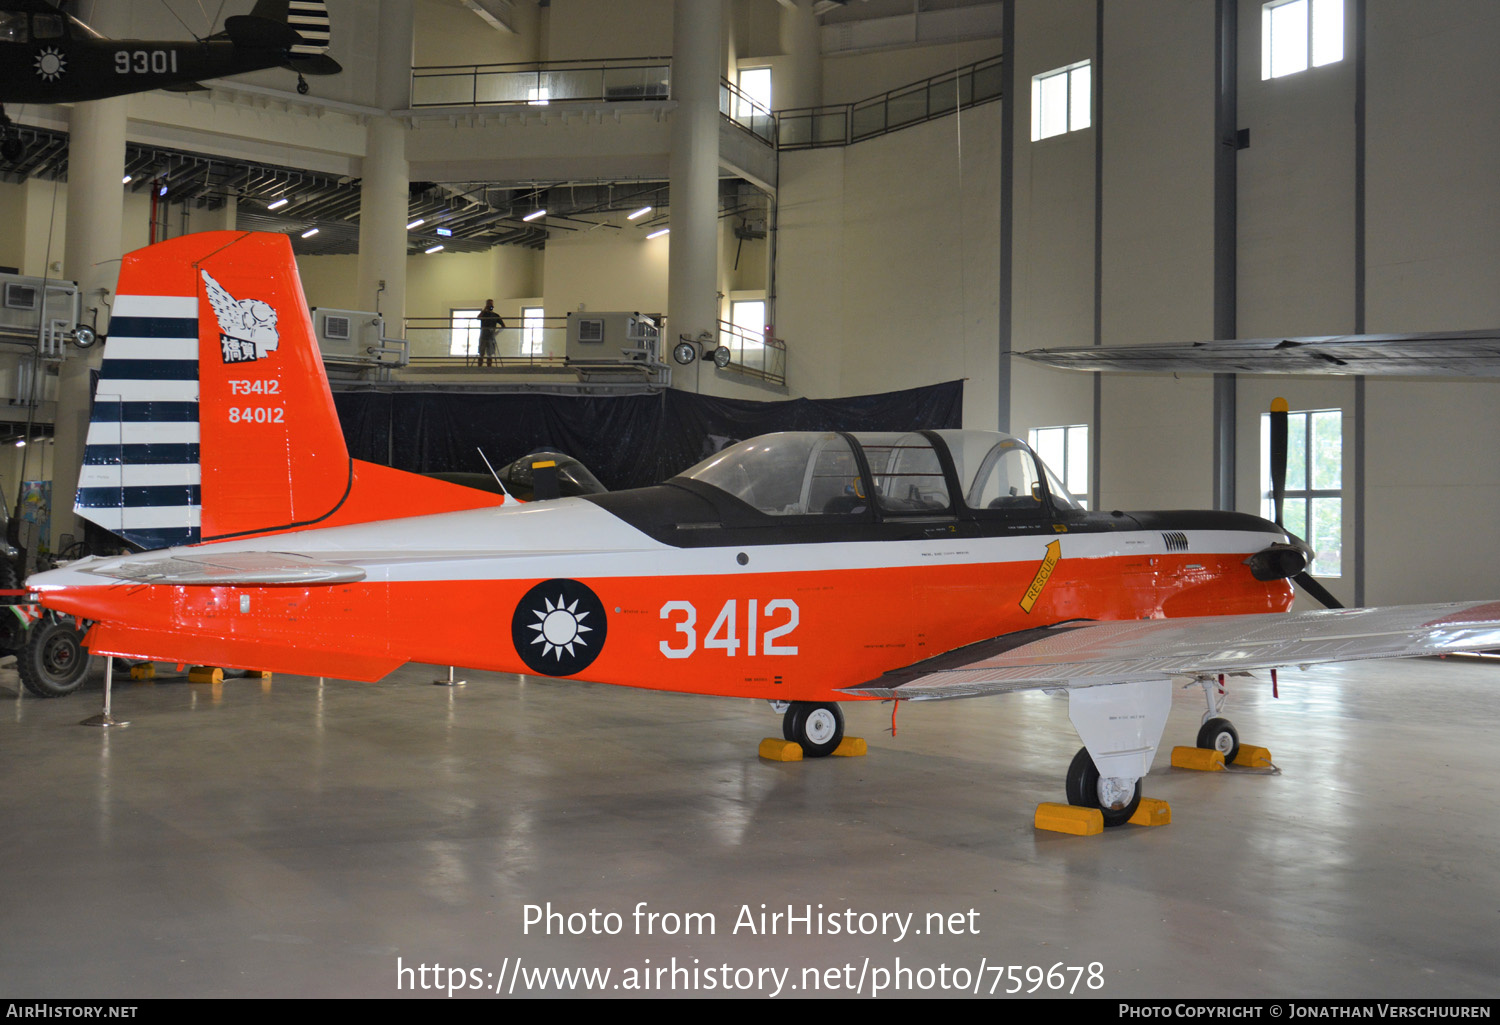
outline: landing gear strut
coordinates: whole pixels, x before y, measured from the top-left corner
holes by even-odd
[[[1219,715],[1227,704],[1222,675],[1216,679],[1206,676],[1199,677],[1197,681],[1204,691],[1207,707],[1196,741],[1196,747],[1221,751],[1225,765],[1232,763],[1240,751],[1240,741],[1236,730],[1230,720]]]
[[[832,703],[792,702],[786,710],[783,720],[783,735],[786,740],[798,743],[802,747],[804,758],[822,757],[831,754],[843,739],[844,719],[838,704]]]

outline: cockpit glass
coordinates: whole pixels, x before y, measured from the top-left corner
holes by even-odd
[[[36,40],[56,39],[63,36],[63,19],[58,15],[38,13],[33,16],[33,30]]]
[[[948,448],[964,491],[964,501],[969,508],[979,510],[999,510],[1021,515],[1042,515],[1045,511],[1045,502],[1037,468],[1039,463],[1028,446],[1014,437],[989,431],[967,430],[943,430],[937,432]],[[1079,509],[1077,502],[1059,485],[1051,471],[1047,470],[1047,487],[1056,508]]]
[[[831,515],[863,513],[868,507],[854,454],[846,438],[836,433],[792,432],[768,435],[735,444],[684,472],[679,476],[709,484],[770,515]]]
[[[855,436],[865,454],[874,482],[876,499],[882,511],[890,513],[922,513],[945,512],[952,506],[941,464],[930,440],[920,433],[903,433],[862,433]]]

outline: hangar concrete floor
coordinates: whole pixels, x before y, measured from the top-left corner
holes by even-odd
[[[893,739],[886,705],[850,707],[850,733],[870,740],[869,756],[778,765],[757,758],[757,741],[780,723],[763,702],[682,696],[471,672],[463,689],[433,687],[433,668],[410,666],[377,685],[281,676],[270,682],[116,684],[115,713],[132,725],[106,731],[75,724],[99,707],[100,672],[79,695],[48,702],[21,695],[12,672],[0,672],[0,854],[8,871],[0,911],[0,991],[10,997],[355,996],[433,995],[453,980],[527,991],[529,972],[549,967],[611,969],[606,984],[721,996],[725,984],[767,994],[800,995],[862,985],[1015,987],[996,967],[1080,968],[1053,979],[1098,997],[1494,996],[1500,988],[1500,699],[1500,664],[1429,660],[1286,672],[1275,703],[1267,683],[1239,681],[1230,710],[1245,739],[1271,748],[1281,775],[1203,774],[1174,770],[1160,754],[1146,792],[1171,801],[1175,822],[1163,828],[1124,827],[1090,839],[1036,832],[1030,818],[1037,802],[1061,799],[1063,769],[1078,745],[1061,699],[1038,695],[903,706]],[[1191,743],[1203,704],[1197,689],[1178,692],[1165,744]],[[811,910],[824,934],[759,934],[764,911]],[[619,935],[556,935],[566,919],[527,927],[526,905],[550,906]],[[873,935],[830,935],[834,920]]]

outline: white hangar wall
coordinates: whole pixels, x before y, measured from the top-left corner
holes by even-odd
[[[1369,0],[1366,292],[1367,328],[1372,332],[1495,328],[1500,321],[1500,122],[1492,113],[1500,90],[1500,6],[1481,0],[1451,0],[1414,6],[1394,0]],[[1492,596],[1500,592],[1500,445],[1500,381],[1414,381],[1371,378],[1367,384],[1366,597],[1370,603]]]
[[[1238,337],[1484,328],[1500,326],[1499,123],[1474,113],[1500,92],[1500,72],[1490,58],[1500,40],[1500,10],[1482,0],[1451,0],[1427,6],[1368,0],[1365,156],[1356,147],[1356,30],[1351,12],[1342,62],[1266,82],[1260,79],[1260,3],[1239,4],[1238,127],[1249,129],[1249,147],[1238,152],[1237,326]],[[1013,57],[1016,67],[1014,349],[1090,343],[1094,262],[1079,221],[1093,231],[1094,139],[1101,145],[1098,308],[1103,345],[1198,340],[1214,336],[1214,4],[1208,0],[1166,0],[1148,5],[1103,5],[1103,47],[1093,128],[1036,143],[1029,140],[1030,76],[1094,56],[1095,8],[1018,0]],[[1351,378],[1239,376],[1236,385],[1236,507],[1259,509],[1259,418],[1273,396],[1284,395],[1295,408],[1343,411],[1343,574],[1329,586],[1346,601],[1354,598],[1357,540],[1363,540],[1364,600],[1373,603],[1492,596],[1500,544],[1492,513],[1500,496],[1500,454],[1492,444],[1500,419],[1494,382],[1377,378],[1365,381],[1363,414],[1356,417],[1356,385]],[[1086,407],[1077,388],[1014,361],[1011,428],[1090,422],[1098,436],[1103,507],[1208,507],[1213,499],[1213,381],[1209,375],[1101,375],[1097,417],[1077,414]],[[1365,205],[1364,299],[1361,319],[1355,204],[1362,172]],[[1366,481],[1359,481],[1355,438],[1363,430]],[[1358,489],[1366,501],[1362,539],[1355,538]]]
[[[776,329],[789,343],[788,382],[796,393],[815,396],[863,394],[966,378],[965,423],[995,427],[999,260],[999,104],[990,104],[846,147],[783,153],[779,199]]]

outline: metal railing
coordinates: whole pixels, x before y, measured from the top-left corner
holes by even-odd
[[[786,346],[784,341],[767,334],[748,331],[722,319],[719,323],[719,345],[728,348],[730,355],[729,363],[723,368],[752,376],[771,383],[786,384]]]
[[[721,78],[719,94],[719,109],[722,116],[774,147],[777,139],[776,115],[726,79]]]
[[[413,67],[411,89],[411,107],[489,105],[543,106],[561,101],[606,102],[661,101],[670,98],[670,57],[644,57],[640,58]]]
[[[779,149],[801,149],[847,145],[1000,98],[1002,56],[996,56],[912,83],[873,97],[848,104],[788,109],[776,113],[777,145]]]
[[[491,369],[564,368],[566,359],[566,318],[543,318],[543,325],[514,323],[497,330],[495,354],[487,356],[480,354],[478,324],[473,319],[438,318],[406,318],[406,336],[410,352],[410,366],[414,368]]]

